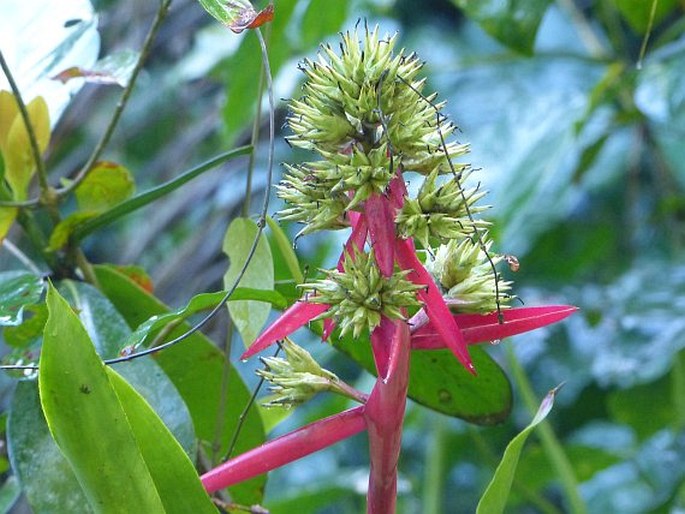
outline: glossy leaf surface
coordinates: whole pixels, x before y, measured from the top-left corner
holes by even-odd
[[[43,279],[35,274],[19,271],[0,272],[0,325],[5,326],[14,326],[22,324],[24,308],[29,305],[37,303],[40,299],[43,291],[44,285]]]

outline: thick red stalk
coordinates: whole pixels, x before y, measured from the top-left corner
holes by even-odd
[[[430,275],[416,256],[414,246],[411,240],[398,239],[397,243],[396,254],[400,268],[410,271],[408,278],[417,284],[426,285],[425,289],[418,291],[419,298],[425,303],[424,308],[433,326],[446,345],[469,372],[475,374],[475,370],[468,353],[466,341],[435,283]]]
[[[505,322],[501,323],[496,312],[484,315],[478,314],[458,314],[452,315],[461,331],[467,344],[473,344],[501,339],[540,328],[560,321],[577,311],[577,307],[565,305],[550,305],[544,306],[516,308],[508,309],[501,311]],[[425,325],[412,328],[412,349],[443,349],[447,347],[432,322],[428,321]]]
[[[369,440],[370,464],[369,486],[367,498],[367,514],[394,514],[396,505],[397,469],[401,446],[402,425],[404,416],[408,383],[410,347],[410,337],[409,326],[405,321],[393,320],[395,328],[391,342],[386,376],[379,376],[366,404],[364,410]]]
[[[395,255],[395,244],[396,236],[395,232],[394,209],[389,199],[379,193],[375,193],[365,201],[364,218],[368,227],[369,237],[380,272],[384,277],[388,277],[392,275],[394,267]]]
[[[390,363],[390,352],[393,350],[391,345],[396,327],[396,323],[392,320],[382,315],[380,325],[373,330],[370,337],[376,367],[379,377],[385,377],[388,373],[388,367]]]
[[[211,470],[201,476],[201,480],[206,490],[211,493],[224,488],[267,472],[327,447],[362,431],[365,427],[364,406],[359,406],[315,422],[275,439],[234,458]]]
[[[246,351],[241,356],[242,360],[246,359],[263,350],[275,342],[284,338],[313,319],[327,310],[330,305],[324,304],[311,303],[301,299],[290,307],[260,335]]]

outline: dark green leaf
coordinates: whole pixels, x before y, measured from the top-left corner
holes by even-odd
[[[24,348],[33,342],[42,335],[43,329],[47,319],[47,309],[45,304],[39,304],[25,306],[24,312],[33,314],[30,318],[24,317],[23,321],[20,325],[6,327],[3,332],[3,336],[5,343],[16,348]]]
[[[53,437],[72,467],[91,505],[96,512],[164,512],[163,505],[119,400],[107,377],[104,365],[96,353],[85,329],[69,305],[51,286],[47,295],[49,316],[45,331],[40,363],[39,384],[41,404]]]
[[[478,505],[476,513],[481,514],[498,514],[504,512],[507,502],[522,449],[529,435],[538,424],[544,420],[553,407],[554,397],[558,388],[549,392],[542,402],[539,409],[531,423],[518,434],[508,445],[493,477]]]
[[[509,0],[505,2],[497,0],[453,0],[458,6],[464,10],[468,17],[479,23],[484,30],[503,44],[517,51],[528,54],[532,53],[537,30],[551,0]]]
[[[25,307],[36,303],[40,300],[44,286],[43,279],[35,274],[19,271],[9,271],[0,273],[0,326],[16,326],[22,323],[23,317],[23,312]]]
[[[265,236],[259,233],[256,223],[246,218],[236,218],[231,223],[225,235],[223,246],[224,252],[228,255],[230,263],[227,271],[224,276],[224,284],[227,290],[234,287],[236,280],[249,259],[249,263],[239,283],[239,287],[267,290],[273,290],[274,286],[273,260],[270,248]],[[268,303],[249,300],[232,302],[228,304],[228,309],[232,319],[241,336],[246,347],[254,341],[266,322],[271,311],[271,307]],[[259,240],[255,252],[250,257],[250,251],[258,234]]]
[[[8,425],[8,447],[11,465],[22,485],[22,490],[33,511],[37,513],[51,512],[57,514],[88,513],[92,511],[71,467],[51,437],[41,409],[36,381],[20,381],[17,385],[12,401]]]
[[[203,442],[207,452],[211,455],[214,441],[218,440],[220,447],[217,455],[223,455],[236,428],[238,418],[251,395],[240,376],[219,350],[203,334],[195,333],[183,342],[158,354],[155,360],[174,383],[191,413],[197,437]],[[103,291],[114,304],[130,326],[137,326],[152,316],[169,312],[167,307],[128,278],[111,267],[105,266],[95,266],[96,274]],[[264,442],[265,437],[260,416],[255,409],[251,409],[244,421],[244,425],[236,444],[234,455],[255,447]],[[261,502],[264,490],[265,477],[260,477],[230,488],[231,496],[235,501],[249,505]],[[171,338],[177,336],[189,328],[185,323],[170,333]]]
[[[411,357],[410,376],[408,396],[420,404],[447,415],[460,418],[472,423],[482,425],[496,424],[507,418],[512,408],[512,395],[510,383],[502,370],[490,356],[481,348],[476,346],[468,349],[478,374],[475,378],[460,364],[449,350],[427,351],[413,351]],[[346,336],[342,341],[335,342],[335,346],[359,363],[370,372],[374,372],[375,368],[369,344]]]
[[[637,34],[644,34],[648,28],[651,12],[654,6],[656,9],[653,23],[656,25],[672,12],[678,5],[678,0],[615,0],[615,6]]]
[[[22,491],[21,487],[15,475],[9,475],[0,488],[0,512],[7,513],[9,512],[20,496]]]

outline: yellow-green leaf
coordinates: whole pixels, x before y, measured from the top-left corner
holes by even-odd
[[[100,212],[113,207],[132,196],[135,190],[135,184],[132,176],[128,169],[116,163],[105,161],[96,164],[94,168],[90,171],[85,180],[76,188],[75,193],[79,208],[84,211]]]
[[[11,126],[15,118],[19,111],[16,101],[13,94],[7,91],[1,90],[0,93],[0,152],[5,153],[6,141]]]
[[[3,154],[5,165],[5,176],[14,194],[16,200],[25,200],[29,183],[36,169],[36,165],[32,151],[27,130],[22,117],[17,114],[8,131],[6,142],[6,148]],[[41,97],[37,97],[26,106],[29,116],[29,120],[34,132],[40,153],[44,152],[48,145],[50,137],[50,124],[48,108],[45,100]]]
[[[17,209],[15,208],[2,207],[0,210],[0,243],[2,242],[9,231],[17,215]]]
[[[53,230],[50,236],[48,244],[46,248],[47,251],[57,251],[66,245],[71,234],[78,225],[97,216],[98,212],[92,211],[82,211],[80,212],[73,213],[61,220]]]
[[[47,293],[48,319],[45,329],[40,362],[39,387],[41,404],[52,435],[73,469],[94,511],[98,513],[124,513],[128,512],[165,513],[164,507],[117,394],[109,380],[105,368],[82,324],[67,302],[50,286]]]

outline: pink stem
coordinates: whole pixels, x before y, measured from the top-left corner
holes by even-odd
[[[405,410],[408,382],[410,347],[410,335],[408,323],[394,319],[395,329],[390,345],[389,359],[386,376],[378,378],[365,407],[365,415],[369,440],[370,462],[369,488],[367,498],[367,514],[394,514],[396,505],[397,469],[401,445],[402,426]]]
[[[389,277],[393,272],[395,256],[395,241],[396,237],[395,232],[394,209],[389,199],[377,193],[370,196],[365,202],[365,211],[364,215],[368,228],[371,245],[373,249],[376,261],[383,277]]]
[[[329,446],[360,432],[365,428],[364,406],[359,406],[312,423],[268,442],[228,461],[202,475],[201,480],[206,490],[210,493],[249,479],[272,470]]]
[[[382,315],[380,325],[373,330],[370,338],[377,371],[379,377],[386,377],[388,373],[388,368],[390,361],[390,353],[392,349],[391,343],[396,329],[396,324],[390,319]]]

